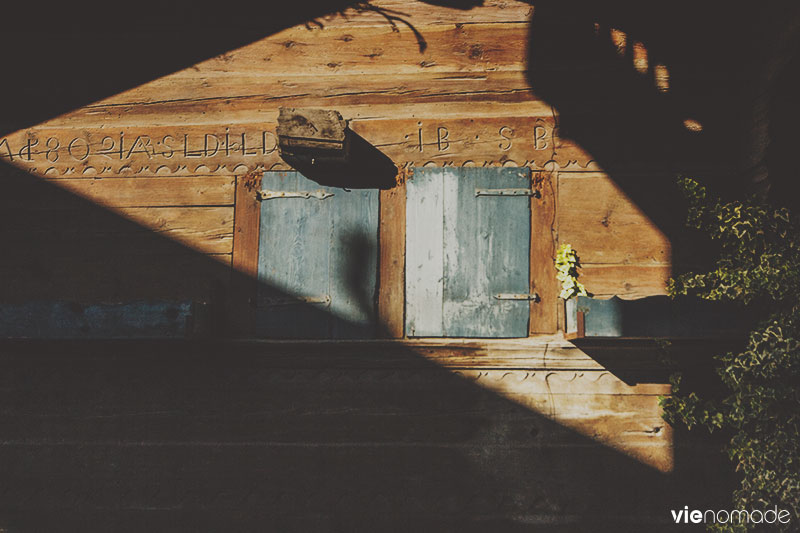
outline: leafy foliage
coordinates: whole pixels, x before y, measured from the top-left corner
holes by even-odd
[[[719,255],[712,270],[702,273],[689,273],[671,279],[668,288],[671,295],[694,295],[704,299],[745,303],[762,319],[750,334],[744,351],[717,356],[717,372],[726,388],[726,397],[717,400],[703,399],[696,393],[681,390],[680,376],[673,376],[673,396],[661,399],[665,419],[671,423],[682,423],[690,429],[696,426],[729,432],[731,436],[727,451],[741,477],[741,485],[733,495],[734,508],[755,510],[777,505],[794,513],[786,530],[795,528],[800,516],[800,226],[788,211],[755,200],[726,202],[709,197],[707,190],[694,180],[684,178],[679,182],[690,203],[688,224],[708,234],[719,246]],[[737,531],[741,526],[714,526],[718,531]]]
[[[578,270],[580,266],[579,258],[576,252],[570,244],[562,244],[556,253],[555,266],[558,272],[557,278],[561,283],[562,289],[560,294],[560,298],[567,300],[573,297],[589,295],[583,285],[578,280],[579,275]]]

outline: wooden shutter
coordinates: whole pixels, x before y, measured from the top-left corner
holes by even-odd
[[[456,337],[524,337],[528,336],[529,301],[498,299],[498,295],[527,295],[529,290],[530,210],[530,174],[527,168],[424,168],[415,170],[407,185],[406,258],[406,335],[411,336]]]
[[[279,193],[316,193],[320,196],[332,194],[324,199],[314,196],[307,198],[290,195],[262,200],[258,271],[259,286],[256,319],[256,331],[259,336],[274,338],[370,338],[376,336],[376,303],[378,212],[378,190],[348,189],[321,186],[296,172],[265,172],[261,189]]]

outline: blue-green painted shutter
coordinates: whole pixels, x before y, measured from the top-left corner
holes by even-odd
[[[262,201],[258,268],[259,288],[256,318],[256,329],[259,336],[274,338],[370,338],[376,336],[376,304],[378,213],[378,190],[349,189],[322,186],[296,172],[265,172],[261,189],[286,192],[308,192],[323,191],[334,195],[327,198],[275,198]]]
[[[529,304],[528,300],[502,300],[495,297],[502,294],[529,294],[530,220],[530,197],[526,196],[477,195],[476,190],[517,189],[530,189],[530,174],[528,168],[421,168],[416,170],[407,184],[406,269],[406,332],[407,336],[458,337],[524,337],[528,336]]]

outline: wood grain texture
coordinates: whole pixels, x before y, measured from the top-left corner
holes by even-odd
[[[483,337],[494,338],[527,336],[529,316],[528,301],[496,299],[497,294],[528,294],[529,280],[530,205],[528,197],[477,196],[476,189],[530,189],[529,169],[488,169],[442,169],[440,179],[444,180],[445,205],[444,214],[444,279],[443,306],[444,337]]]
[[[555,112],[547,102],[537,99],[526,75],[525,51],[530,29],[530,6],[523,3],[495,4],[464,11],[410,3],[392,19],[378,15],[380,8],[361,10],[354,16],[294,27],[84,107],[7,137],[8,151],[0,150],[1,157],[43,176],[102,175],[109,164],[114,172],[139,176],[175,173],[189,175],[210,172],[239,173],[238,167],[267,170],[280,162],[275,146],[275,124],[280,106],[329,108],[339,110],[361,136],[401,164],[439,161],[443,164],[478,163],[541,166],[556,158],[564,167],[574,161],[585,168],[593,158],[574,144],[557,139],[551,127]],[[246,129],[251,150],[238,154],[241,143],[235,140]],[[423,154],[417,147],[417,121],[423,121]],[[550,132],[535,129],[538,120],[548,121]],[[356,121],[379,122],[357,126]],[[414,25],[415,33],[400,20]]]
[[[262,122],[254,122],[254,113],[243,110],[241,103],[236,109],[246,117],[246,122],[234,122],[235,112],[223,109],[216,117],[206,104],[197,104],[205,125],[146,125],[153,117],[146,117],[134,126],[121,125],[111,136],[92,114],[94,126],[46,127],[17,132],[4,139],[14,152],[21,150],[25,156],[11,158],[0,151],[0,158],[39,177],[51,180],[80,177],[90,178],[221,175],[237,175],[254,170],[289,170],[289,165],[280,158],[275,131],[277,109],[270,109]],[[478,105],[407,105],[398,110],[389,105],[372,106],[363,97],[357,107],[341,108],[335,100],[325,98],[326,104],[341,110],[353,131],[402,167],[423,166],[433,163],[442,166],[528,166],[541,169],[555,161],[563,168],[591,169],[593,158],[575,142],[559,137],[555,125],[557,117],[550,108],[539,105],[532,109],[515,107],[507,110],[492,98],[489,108]],[[27,142],[51,143],[58,148],[32,147],[28,158]],[[406,95],[398,94],[390,97],[388,101],[410,101]],[[70,146],[77,141],[82,152],[70,156]],[[320,105],[320,98],[310,98],[304,105]],[[157,113],[172,117],[174,110],[164,110]],[[136,115],[124,114],[126,121]],[[451,99],[445,95],[442,103]]]
[[[37,192],[37,201],[26,205],[30,210],[43,209],[48,210],[56,206],[63,208],[80,205],[80,201],[70,202],[65,192],[75,195],[76,199],[83,199],[106,208],[129,207],[225,206],[232,206],[234,202],[234,178],[229,176],[198,176],[190,177],[166,176],[162,179],[122,178],[118,177],[102,178],[67,178],[56,181],[49,181],[41,186]],[[20,207],[19,199],[12,195],[0,199],[0,209],[11,209]]]
[[[337,109],[355,131],[405,171],[424,166],[530,167],[536,171],[597,168],[592,156],[574,140],[558,136],[559,111],[537,95],[527,73],[533,7],[525,2],[491,0],[467,10],[416,2],[387,1],[355,7],[260,38],[251,43],[68,112],[0,139],[0,159],[94,203],[115,208],[230,206],[234,199],[233,175],[270,170],[290,170],[278,153],[275,131],[279,106]],[[659,291],[671,258],[669,243],[649,224],[640,225],[642,214],[604,177],[595,181],[563,172],[563,208],[554,224],[550,218],[558,198],[532,199],[531,286],[544,300],[531,306],[530,334],[557,331],[559,307],[550,262],[558,225],[562,223],[561,242],[570,242],[582,253],[587,283],[599,294],[622,293],[623,297],[637,297]],[[243,224],[230,231],[230,216],[216,226],[207,219],[142,212],[120,212],[145,228],[205,254],[233,254],[234,269],[244,277],[253,275],[253,245]],[[387,289],[380,288],[379,309],[400,308],[389,286],[403,275],[381,267],[381,278],[387,280]],[[146,243],[142,234],[127,241],[132,253],[164,253],[165,241]],[[396,337],[402,316],[396,309],[386,327]],[[613,280],[611,266],[626,266],[624,281]],[[87,234],[75,240],[71,247],[92,246]],[[587,63],[587,80],[604,72]],[[236,219],[246,220],[244,208],[237,207]],[[66,250],[70,245],[64,240],[53,251]],[[10,236],[8,243],[23,242],[20,236]]]
[[[112,52],[123,36],[64,51],[67,76],[52,76],[53,95],[65,95],[63,115],[0,138],[1,178],[15,165],[38,187],[0,199],[2,248],[0,302],[62,299],[78,314],[83,301],[119,302],[148,298],[206,301],[219,288],[242,313],[231,317],[238,334],[251,335],[258,271],[260,208],[254,194],[265,170],[291,170],[280,158],[274,136],[279,106],[337,109],[355,132],[406,172],[423,167],[531,167],[543,197],[532,200],[528,285],[543,301],[530,306],[528,333],[552,336],[507,340],[386,340],[378,342],[0,343],[0,469],[5,487],[0,496],[11,529],[38,531],[100,530],[389,531],[484,531],[547,529],[570,531],[660,529],[674,507],[714,498],[698,479],[719,479],[726,462],[710,444],[672,431],[660,418],[657,396],[670,393],[654,343],[595,344],[582,349],[557,337],[559,308],[552,258],[558,242],[572,242],[584,260],[583,280],[594,293],[634,298],[662,292],[672,253],[664,237],[612,183],[614,176],[548,172],[596,169],[595,156],[609,166],[605,138],[637,134],[619,98],[627,87],[659,97],[656,119],[680,127],[682,103],[680,88],[693,85],[683,76],[672,77],[673,93],[657,95],[649,79],[635,75],[628,59],[619,71],[577,56],[569,69],[532,46],[553,46],[555,60],[570,52],[558,40],[560,28],[548,25],[548,3],[508,0],[472,2],[376,0],[356,4],[326,3],[331,13],[266,36],[275,21],[254,16],[253,6],[221,5],[209,13],[186,4],[185,23],[166,29],[175,44],[200,25],[212,46],[230,30],[244,43],[239,27],[216,30],[214,20],[239,9],[242,25],[252,24],[256,41],[203,61],[195,55],[173,74],[162,67],[184,59],[180,47],[131,56]],[[403,336],[405,223],[439,246],[409,247],[408,269],[435,267],[430,279],[444,298],[444,233],[425,221],[445,213],[444,206],[406,211],[405,192],[402,188],[380,193],[378,311],[388,335]],[[79,108],[66,104],[92,82],[81,62],[101,54],[131,65],[128,89]],[[283,256],[269,258],[302,268],[302,246],[316,246],[338,256],[342,250],[289,235],[308,221],[287,216],[264,226],[294,247]],[[676,343],[673,351],[693,371],[720,347]],[[24,35],[14,56],[27,58],[26,39],[59,50],[56,31],[42,39]],[[601,138],[596,154],[559,133]],[[148,12],[155,23],[182,7],[167,5]],[[582,30],[582,14],[566,12],[567,24]],[[586,120],[575,113],[584,107],[604,110]],[[52,59],[29,54],[33,71]],[[496,209],[491,225],[503,231],[503,211]],[[714,112],[697,117],[714,133]],[[563,119],[550,103],[569,101]],[[520,239],[525,233],[513,228],[501,238]],[[653,46],[651,63],[667,62]],[[353,253],[363,272],[374,267]],[[337,220],[314,233],[328,236]],[[348,313],[359,303],[345,296]],[[84,215],[64,216],[73,205]],[[288,289],[318,289],[309,283]],[[505,266],[485,261],[496,272]]]
[[[309,76],[324,75],[364,75],[387,74],[396,68],[395,74],[485,72],[489,66],[501,70],[524,70],[526,45],[529,29],[528,22],[457,24],[431,24],[426,21],[417,27],[426,45],[422,51],[419,40],[411,32],[393,31],[390,25],[351,28],[344,26],[309,30],[303,26],[289,28],[251,44],[197,64],[194,68],[175,73],[159,81],[161,86],[183,79],[202,76],[210,79],[209,90],[213,91],[214,78],[232,73],[242,76],[283,74],[280,79],[290,83]],[[155,86],[149,84],[96,103],[96,107],[162,100],[151,93]]]
[[[387,73],[373,75],[366,79],[362,76],[338,76],[333,74],[304,77],[283,84],[281,73],[272,74],[278,78],[268,95],[260,88],[253,88],[252,83],[266,83],[270,81],[269,73],[238,81],[239,76],[231,73],[232,78],[194,78],[173,81],[158,91],[151,87],[154,95],[175,92],[174,97],[147,102],[135,102],[84,107],[48,121],[29,130],[46,141],[46,132],[64,129],[95,128],[101,119],[123,128],[207,125],[223,126],[218,131],[225,134],[224,126],[246,124],[276,124],[279,106],[309,107],[320,104],[322,99],[343,113],[346,118],[412,118],[425,111],[426,116],[437,110],[445,116],[469,116],[466,104],[481,117],[504,116],[534,116],[551,115],[553,110],[546,102],[532,98],[533,93],[521,71],[492,71],[445,76],[428,73],[398,75]],[[19,159],[19,149],[26,147],[26,139],[21,137],[9,146],[15,161]],[[217,85],[217,90],[206,97],[180,98],[182,92],[193,94],[202,93]],[[46,152],[48,148],[35,144],[33,152]],[[119,131],[105,131],[99,140],[106,135],[114,137]],[[0,157],[10,159],[4,145]],[[402,98],[406,105],[397,107],[397,98]],[[161,141],[162,137],[152,135],[151,140]],[[68,153],[68,145],[64,145],[62,153]],[[110,155],[119,149],[116,143]],[[245,93],[240,96],[230,96],[236,93]],[[168,142],[181,140],[176,137]]]
[[[378,286],[378,309],[379,321],[383,334],[390,338],[400,338],[404,336],[405,286],[405,242],[406,220],[406,194],[405,181],[391,189],[380,191],[379,273]]]
[[[235,336],[251,336],[254,331],[254,319],[257,288],[258,248],[260,225],[260,204],[257,199],[257,192],[260,188],[262,173],[257,171],[236,177],[235,204],[232,261],[231,296],[229,303],[229,329]]]
[[[532,177],[532,188],[538,191],[540,196],[531,198],[530,284],[532,292],[538,294],[539,300],[530,303],[530,334],[550,334],[559,330],[558,309],[563,303],[559,297],[560,287],[556,277],[554,263],[558,237],[558,229],[556,215],[556,205],[558,197],[558,172],[551,169],[543,172],[535,172]]]
[[[580,279],[591,293],[600,298],[615,296],[626,300],[666,294],[666,285],[672,273],[672,268],[668,265],[658,265],[654,266],[638,265],[592,264],[583,266],[580,272]]]
[[[330,286],[331,305],[329,311],[338,319],[333,321],[332,338],[376,338],[378,331],[377,302],[378,263],[379,257],[379,191],[375,189],[340,189],[330,207],[332,215],[332,231],[329,245],[333,259],[328,277]]]
[[[559,205],[557,222],[560,242],[570,243],[578,251],[582,264],[640,264],[652,266],[669,264],[671,256],[671,246],[668,239],[607,175],[595,173],[573,173],[561,172],[558,187]]]
[[[444,321],[442,305],[444,286],[444,211],[445,207],[444,184],[441,174],[417,169],[414,174],[406,183],[406,230],[405,234],[406,260],[405,267],[406,335],[410,337],[441,336],[444,330]]]
[[[3,228],[0,232],[0,242],[14,250],[14,254],[5,255],[0,261],[6,263],[45,253],[60,257],[84,255],[89,257],[105,254],[128,253],[137,255],[162,252],[177,245],[205,254],[231,254],[233,227],[233,207],[133,207],[115,208],[112,214],[104,211],[67,209],[61,210],[38,211],[34,221],[27,217],[28,210],[0,210],[0,222]]]
[[[371,338],[376,335],[376,293],[378,245],[378,191],[373,189],[347,189],[322,186],[296,172],[266,172],[262,180],[262,187],[267,190],[285,192],[312,192],[321,190],[332,195],[326,198],[275,198],[261,201],[258,273],[259,283],[256,335],[274,338]]]
[[[233,229],[233,212],[230,180],[221,177],[132,179],[64,179],[64,187],[20,172],[5,175],[7,195],[0,204],[0,246],[6,251],[0,259],[3,283],[0,289],[0,302],[11,304],[30,302],[60,302],[75,306],[143,301],[156,302],[209,302],[225,291],[230,279],[230,264]]]
[[[580,173],[560,172],[558,183],[559,206],[557,220],[559,242],[572,244],[579,254],[582,263],[581,280],[590,292],[601,298],[617,296],[626,300],[666,294],[666,284],[671,274],[672,246],[668,238],[623,192],[607,174],[592,172]]]
[[[257,273],[258,241],[260,222],[260,203],[257,199],[257,193],[261,185],[261,172],[253,172],[236,178],[236,199],[233,254],[233,267],[243,275],[255,278]]]
[[[152,234],[163,236],[205,254],[229,254],[232,250],[233,224],[233,207],[175,207],[120,208],[115,211],[127,219],[133,221]]]
[[[598,517],[625,531],[633,520],[651,523],[687,497],[708,497],[708,487],[697,483],[697,475],[719,476],[724,460],[708,441],[671,431],[659,417],[657,395],[670,393],[664,382],[627,384],[602,367],[581,368],[595,359],[563,341],[520,340],[486,342],[162,342],[0,342],[0,400],[6,407],[0,415],[5,429],[0,464],[15,490],[0,493],[3,506],[42,510],[23,522],[52,530],[56,519],[79,522],[87,516],[114,531],[139,519],[159,529],[209,529],[272,527],[282,530],[318,530],[349,523],[356,531],[366,518],[380,530],[391,530],[398,512],[421,530],[485,529],[488,514],[496,515],[499,531],[521,515],[520,530],[530,529],[530,521],[556,520],[564,531],[596,529]],[[616,346],[617,370],[653,364],[652,352],[630,355]],[[118,508],[132,503],[159,511],[116,514]],[[66,516],[53,510],[77,505],[87,510]],[[587,518],[561,518],[565,506]],[[683,353],[685,361],[699,362],[698,353]],[[182,513],[164,515],[165,509],[180,506]],[[94,480],[91,490],[84,487],[87,474]],[[632,502],[639,506],[635,514],[626,514]]]
[[[525,197],[477,196],[476,189],[530,188],[528,169],[444,169],[424,168],[415,170],[413,179],[408,182],[406,247],[407,251],[406,299],[407,303],[407,335],[413,336],[486,337],[518,337],[527,335],[529,313],[527,301],[497,300],[495,296],[501,293],[527,294],[530,228],[529,199]]]
[[[511,0],[486,0],[479,5],[466,10],[440,5],[402,0],[372,0],[370,6],[378,9],[348,8],[342,12],[315,19],[313,25],[320,24],[327,27],[338,26],[385,26],[389,23],[384,13],[398,16],[400,20],[395,22],[406,21],[412,24],[417,24],[421,21],[437,24],[451,24],[498,23],[528,21],[534,12],[533,7],[526,2]],[[403,26],[398,24],[399,28],[403,31]]]
[[[262,188],[266,190],[296,192],[322,190],[335,195],[326,199],[278,198],[261,202],[261,225],[258,252],[258,298],[256,318],[256,336],[272,338],[326,338],[330,337],[331,274],[334,269],[332,247],[335,231],[333,210],[331,203],[339,192],[312,182],[297,172],[266,172],[262,180]],[[301,298],[328,299],[328,303],[303,304]]]

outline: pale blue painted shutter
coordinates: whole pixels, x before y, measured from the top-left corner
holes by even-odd
[[[406,332],[407,336],[456,337],[524,337],[528,335],[529,301],[496,299],[498,295],[517,294],[526,295],[529,291],[530,220],[530,196],[498,196],[497,189],[530,190],[530,172],[525,168],[422,168],[415,171],[407,186],[406,271]],[[477,195],[478,189],[490,191],[487,195]]]
[[[348,189],[321,186],[296,172],[266,172],[262,180],[262,189],[283,192],[308,192],[323,191],[334,195],[327,198],[275,198],[262,201],[258,268],[259,288],[256,318],[256,329],[259,336],[274,338],[370,338],[376,336],[376,304],[378,213],[378,190]]]

